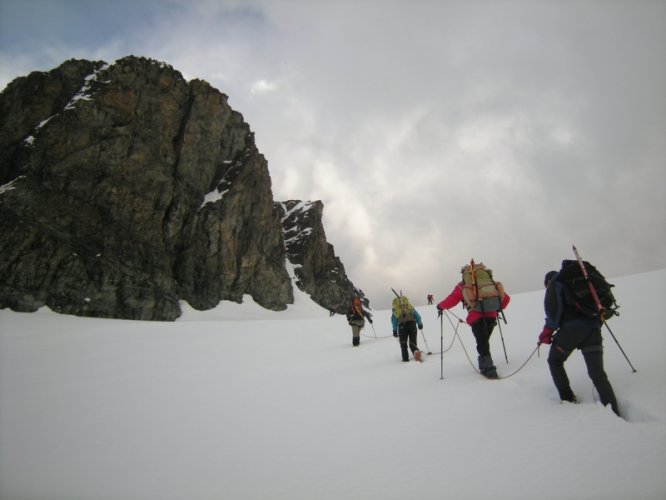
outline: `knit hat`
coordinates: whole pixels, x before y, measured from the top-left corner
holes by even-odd
[[[548,272],[547,272],[544,278],[544,287],[547,287],[549,283],[557,273],[557,271],[552,270]]]

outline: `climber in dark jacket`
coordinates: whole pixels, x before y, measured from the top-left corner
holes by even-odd
[[[577,402],[576,397],[571,388],[564,364],[571,353],[576,349],[581,349],[589,375],[598,393],[602,404],[611,406],[612,410],[619,416],[617,400],[604,368],[601,328],[602,324],[599,318],[587,316],[577,310],[571,293],[559,279],[558,271],[550,271],[545,275],[544,284],[546,288],[544,303],[546,317],[543,329],[539,337],[538,344],[551,344],[548,359],[549,368],[555,385],[562,401]]]

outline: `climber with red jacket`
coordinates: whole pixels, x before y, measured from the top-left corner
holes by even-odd
[[[454,288],[451,293],[436,306],[439,312],[450,309],[462,302],[468,311],[466,322],[470,325],[475,338],[478,355],[478,364],[480,373],[490,379],[497,379],[498,375],[490,351],[489,341],[497,322],[498,311],[506,308],[510,300],[509,294],[505,293],[501,283],[495,283],[490,273],[490,278],[485,278],[486,270],[483,264],[472,265],[471,271],[475,274],[474,284],[470,284],[465,274],[470,272],[470,265],[464,266],[461,270],[464,278]],[[481,299],[477,297],[483,289],[490,289],[491,285],[495,292],[487,293],[494,296]],[[486,284],[486,279],[491,281]]]

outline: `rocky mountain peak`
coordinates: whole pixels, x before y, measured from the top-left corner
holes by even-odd
[[[335,254],[333,246],[327,242],[322,220],[324,206],[321,201],[307,202],[295,200],[277,203],[282,216],[283,232],[287,257],[294,266],[298,287],[307,293],[318,303],[343,314],[346,310],[352,296],[359,296],[367,303],[362,290],[356,288],[347,277],[343,263]]]
[[[159,320],[172,320],[180,316],[180,300],[202,310],[217,306],[222,300],[241,302],[246,294],[266,308],[283,311],[293,300],[293,288],[285,265],[287,257],[297,267],[298,285],[323,307],[337,307],[356,291],[327,241],[321,223],[322,203],[314,202],[297,217],[294,202],[274,203],[267,162],[255,145],[253,134],[241,114],[229,107],[226,96],[200,79],[187,82],[177,70],[162,62],[130,56],[109,64],[102,61],[69,60],[50,72],[35,72],[12,81],[0,95],[0,306],[28,312],[46,305],[59,312],[87,316]]]

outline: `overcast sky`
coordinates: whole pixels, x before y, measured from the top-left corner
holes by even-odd
[[[188,79],[201,78],[229,96],[231,107],[240,112],[256,134],[257,145],[268,161],[275,200],[323,200],[325,230],[352,281],[366,292],[375,308],[387,308],[393,286],[422,303],[429,292],[441,299],[458,280],[460,267],[472,257],[493,267],[510,292],[540,289],[544,273],[572,255],[572,243],[608,277],[666,268],[665,182],[666,178],[666,0],[551,1],[341,0],[149,0],[137,1],[0,0],[0,87],[34,70],[50,70],[71,57],[111,62],[130,54],[168,62]]]

